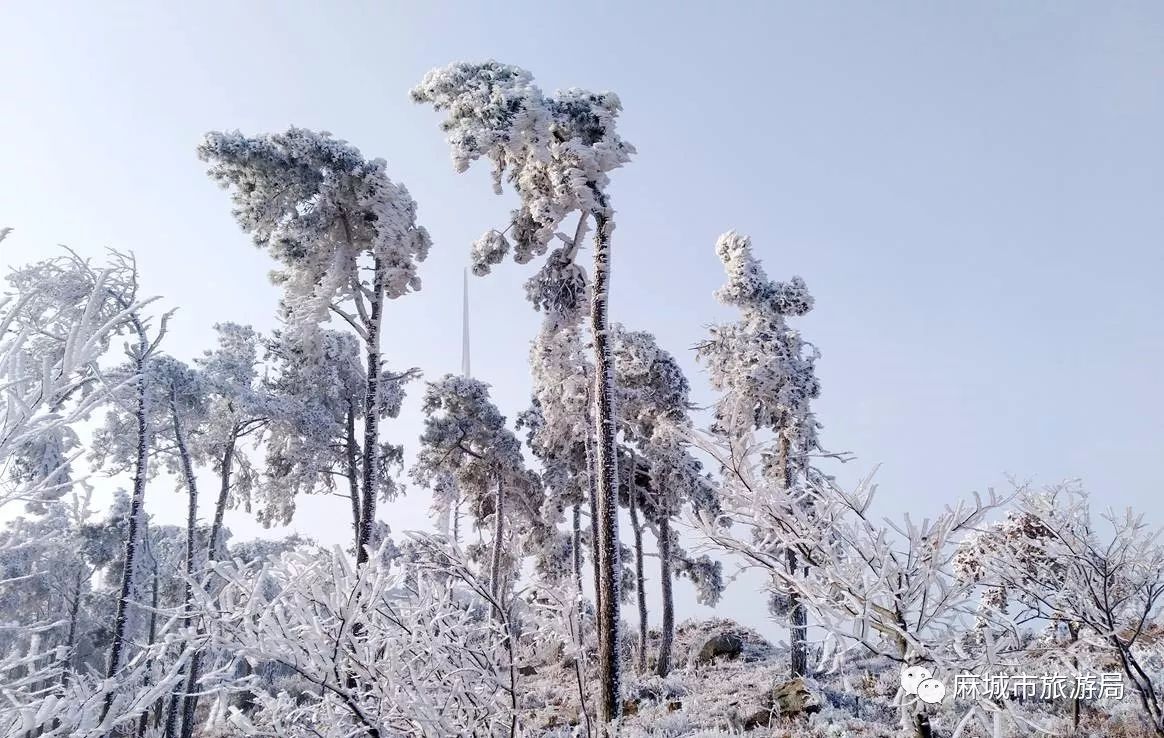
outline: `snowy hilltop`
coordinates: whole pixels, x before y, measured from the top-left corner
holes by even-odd
[[[196,151],[246,237],[270,261],[276,330],[223,321],[195,359],[182,361],[168,334],[178,314],[146,285],[133,254],[112,251],[91,258],[72,250],[10,270],[0,308],[0,465],[0,732],[14,738],[360,738],[845,737],[1164,736],[1164,543],[1141,515],[1096,510],[1078,481],[965,496],[925,519],[883,515],[872,473],[853,486],[838,481],[837,466],[853,457],[831,450],[818,414],[825,354],[802,332],[817,302],[804,278],[771,276],[750,237],[731,230],[705,245],[724,270],[693,353],[714,395],[709,404],[696,403],[679,351],[645,325],[652,317],[614,309],[624,248],[664,253],[662,244],[620,242],[614,181],[637,154],[618,129],[623,105],[616,94],[574,88],[547,94],[523,68],[488,60],[434,69],[411,92],[412,100],[437,112],[457,173],[485,160],[495,189],[512,202],[473,244],[434,244],[417,202],[385,162],[328,133],[295,127],[276,133],[209,132]],[[529,267],[523,295],[540,322],[519,373],[529,395],[514,408],[482,377],[411,366],[409,344],[386,339],[435,249],[466,247],[476,276],[489,277],[508,259]],[[759,580],[755,598],[787,637],[774,643],[730,617],[676,620],[676,582],[691,589],[700,605],[716,607],[744,569]],[[303,520],[306,495],[341,511],[344,541],[334,546],[296,535],[245,540],[230,530],[247,513],[268,528]],[[405,531],[384,509],[402,495],[430,506],[431,526]],[[419,399],[419,438],[395,433],[408,394]],[[164,523],[155,501],[180,499],[181,523]]]

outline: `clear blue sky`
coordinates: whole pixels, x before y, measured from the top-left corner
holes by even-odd
[[[270,261],[235,227],[225,195],[206,180],[193,148],[206,129],[279,130],[291,124],[327,130],[388,161],[391,175],[408,186],[435,241],[422,292],[390,306],[387,352],[393,366],[416,365],[432,376],[459,368],[460,275],[472,239],[503,220],[511,200],[491,195],[485,170],[455,176],[433,112],[410,103],[406,92],[430,67],[461,59],[495,58],[528,67],[547,90],[571,86],[616,90],[624,101],[623,132],[641,153],[613,178],[616,209],[613,315],[632,328],[650,330],[687,364],[700,402],[711,399],[688,350],[711,321],[728,317],[710,297],[722,276],[711,246],[729,227],[750,234],[771,275],[803,275],[817,298],[817,309],[799,325],[821,349],[823,440],[860,458],[841,474],[850,479],[879,462],[884,511],[932,513],[954,497],[1004,483],[1006,473],[1045,482],[1078,475],[1104,504],[1143,507],[1164,523],[1164,391],[1161,387],[1164,303],[1164,4],[1059,2],[646,4],[521,2],[460,4],[308,2],[90,3],[0,3],[0,224],[17,228],[0,249],[0,266],[41,258],[61,242],[95,255],[106,244],[138,253],[146,291],[179,308],[167,349],[185,359],[208,347],[216,321],[234,320],[271,328],[276,293],[264,280]],[[539,321],[521,298],[526,269],[511,264],[474,283],[474,374],[494,384],[496,400],[511,417],[528,402],[526,350]],[[294,527],[327,540],[347,540],[345,506],[337,499],[308,504]],[[427,495],[418,492],[383,512],[397,530],[424,524]],[[727,598],[723,611],[760,625],[754,595],[741,586]],[[387,436],[411,444],[420,430],[414,395],[402,419],[386,428]],[[179,499],[162,484],[147,503],[154,513],[177,520]],[[255,529],[239,512],[228,523],[241,534]],[[694,615],[687,586],[681,585],[681,608]]]

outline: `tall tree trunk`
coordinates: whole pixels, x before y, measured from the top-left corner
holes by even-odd
[[[237,424],[227,439],[221,462],[220,475],[220,488],[215,507],[215,512],[208,540],[208,562],[216,561],[226,507],[229,499],[233,469],[233,462],[239,429]]]
[[[135,411],[137,442],[132,496],[129,510],[124,555],[123,568],[113,625],[113,631],[107,663],[106,682],[111,684],[120,667],[125,644],[125,635],[130,593],[132,588],[133,576],[148,468],[149,433],[147,414],[145,363],[149,349],[149,343],[145,335],[144,327],[135,316],[133,322],[139,338],[139,344],[134,358],[136,406]],[[105,696],[100,721],[104,722],[113,704],[113,692],[109,691]]]
[[[227,440],[221,462],[220,477],[220,488],[215,507],[215,513],[209,536],[207,558],[208,564],[217,560],[218,547],[222,529],[225,510],[229,497],[233,467],[233,461],[239,428],[236,424]],[[191,656],[185,690],[182,725],[180,734],[182,738],[191,738],[193,732],[194,718],[200,698],[195,689],[200,676],[203,651],[200,649]]]
[[[196,693],[197,683],[200,678],[200,651],[192,656],[187,677],[182,704],[182,717],[180,734],[181,738],[191,738],[193,734],[198,697]]]
[[[186,578],[183,603],[187,627],[193,620],[190,610],[193,599],[193,579],[195,571],[195,556],[197,525],[198,495],[197,483],[183,429],[179,418],[174,395],[171,390],[170,406],[172,423],[182,471],[188,494],[186,524],[185,555],[185,572]]]
[[[151,609],[147,631],[147,642],[150,646],[156,641],[156,629],[157,611],[159,603],[159,580],[156,559],[153,563],[152,572]],[[148,709],[139,716],[136,732],[136,738],[143,738],[148,722],[149,711]]]
[[[602,598],[601,573],[598,556],[599,543],[598,534],[598,505],[597,500],[598,492],[592,439],[589,430],[584,440],[587,476],[589,513],[591,525],[590,537],[591,555],[595,594],[595,615],[602,610]],[[600,649],[604,635],[601,630],[597,630],[597,638]],[[588,412],[587,427],[592,429],[593,423]]]
[[[634,540],[635,572],[636,592],[639,620],[639,635],[637,647],[638,672],[645,672],[647,667],[648,612],[646,599],[644,567],[642,527],[640,523],[637,508],[634,463],[634,457],[632,453],[631,474],[629,482],[628,505]]]
[[[373,294],[369,316],[365,327],[367,336],[366,347],[367,380],[364,402],[364,429],[362,478],[363,494],[360,515],[360,527],[357,542],[357,566],[365,563],[369,557],[368,548],[370,544],[376,505],[379,445],[378,437],[379,425],[379,415],[378,410],[381,357],[380,350],[380,337],[384,296],[384,284],[386,277],[386,267],[377,256],[374,263]]]
[[[790,669],[792,678],[806,676],[808,669],[807,632],[807,611],[805,605],[799,595],[794,592],[790,596],[789,626],[791,651],[790,656]],[[795,576],[799,569],[795,552],[788,550],[787,557],[789,571]]]
[[[166,707],[165,720],[165,726],[163,732],[164,738],[178,738],[180,728],[179,724],[182,702],[182,692],[183,686],[178,686],[170,694]]]
[[[179,418],[174,395],[171,391],[170,407],[172,423],[181,466],[185,479],[188,495],[185,562],[185,573],[186,577],[183,606],[185,614],[185,623],[188,628],[194,620],[191,610],[193,599],[193,581],[195,573],[195,556],[197,525],[198,491],[196,479],[182,426]],[[189,738],[193,729],[193,701],[190,697],[196,686],[198,677],[192,660],[187,667],[188,672],[182,701],[181,728],[179,734],[184,738]],[[178,703],[176,694],[173,702]]]
[[[665,676],[670,672],[674,629],[674,604],[672,583],[672,533],[670,525],[670,513],[668,508],[664,507],[658,520],[660,571],[662,602],[662,633],[656,670],[658,676]]]
[[[596,414],[597,518],[600,602],[598,628],[601,635],[599,659],[600,708],[603,721],[607,723],[618,718],[621,712],[620,635],[619,631],[621,556],[618,523],[618,507],[617,430],[614,410],[613,363],[610,346],[608,305],[611,268],[611,252],[610,239],[613,223],[609,221],[605,195],[597,193],[601,206],[593,211],[596,226],[591,316],[596,368],[594,389]]]
[[[492,556],[490,570],[490,591],[498,609],[497,616],[501,617],[500,607],[501,587],[501,567],[504,530],[504,486],[499,478],[497,485],[494,516],[494,537],[492,549]]]
[[[807,629],[807,610],[799,594],[791,589],[789,593],[790,605],[789,614],[790,652],[790,673],[793,678],[806,676],[808,669]],[[782,485],[785,490],[790,490],[794,482],[794,474],[791,461],[791,442],[786,436],[781,436],[779,443],[778,462]],[[797,555],[791,548],[786,551],[786,559],[789,575],[796,576],[800,571]]]
[[[68,685],[74,664],[74,655],[82,585],[85,580],[81,570],[78,570],[73,589],[73,596],[70,602],[69,611],[69,623],[66,636],[65,653],[61,666],[61,671],[59,683],[63,687]]]
[[[346,436],[345,440],[346,474],[349,484],[349,490],[353,519],[354,541],[358,551],[361,529],[361,511],[358,466],[358,447],[355,426],[355,412],[354,403],[349,398],[346,419]]]

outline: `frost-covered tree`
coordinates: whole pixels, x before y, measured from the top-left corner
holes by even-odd
[[[580,591],[581,585],[584,537],[593,543],[595,511],[593,456],[593,428],[590,422],[592,365],[587,359],[580,326],[573,325],[556,331],[548,325],[553,318],[549,318],[532,345],[530,355],[532,382],[531,407],[519,415],[517,425],[526,432],[527,444],[540,463],[545,499],[541,515],[547,525],[556,527],[565,521],[565,512],[570,511],[570,547],[571,569]],[[585,536],[581,525],[582,507],[590,504],[591,535]],[[597,559],[593,556],[595,585],[598,581]]]
[[[733,323],[712,327],[710,339],[699,346],[696,355],[707,368],[712,385],[721,395],[715,406],[714,432],[742,451],[758,436],[764,445],[764,474],[778,485],[790,489],[806,477],[810,456],[818,450],[817,423],[810,404],[821,392],[814,368],[817,353],[786,320],[809,313],[814,303],[802,279],[794,277],[788,282],[772,281],[753,254],[749,238],[730,231],[718,239],[715,252],[725,267],[727,281],[716,293],[717,300],[738,310],[741,316]],[[790,634],[792,674],[801,676],[807,673],[808,662],[806,610],[794,590],[789,592],[787,610]],[[787,565],[792,572],[804,568],[793,548],[786,548]],[[801,497],[802,504],[811,504],[811,497]]]
[[[660,348],[651,333],[627,330],[616,325],[613,332],[617,405],[628,471],[621,475],[635,536],[635,561],[640,619],[639,667],[645,664],[647,622],[643,577],[642,524],[652,526],[658,545],[662,607],[662,633],[655,671],[662,677],[669,673],[674,626],[673,576],[676,560],[677,537],[670,523],[687,504],[711,520],[719,516],[714,488],[689,450],[690,410],[689,385],[673,355]],[[688,565],[680,569],[697,581],[704,604],[715,604],[722,582],[717,564],[707,559],[697,564],[683,557]],[[645,515],[644,524],[639,523],[639,514]]]
[[[182,641],[180,609],[167,611],[167,605],[181,605],[183,584],[183,530],[175,526],[151,526],[140,520],[141,538],[135,559],[131,597],[134,605],[127,616],[124,662],[114,681],[98,677],[115,630],[109,620],[111,606],[116,603],[124,560],[124,539],[132,503],[128,495],[119,492],[105,518],[93,522],[85,496],[49,503],[41,516],[15,518],[0,533],[0,602],[6,617],[19,620],[0,631],[0,684],[4,685],[5,706],[0,711],[0,729],[5,735],[100,736],[117,730],[126,735],[141,735],[147,712],[153,711],[157,721],[164,710],[165,695],[175,688],[182,673],[184,652],[173,647]],[[22,644],[7,640],[13,634]]]
[[[267,525],[290,522],[298,494],[322,492],[347,497],[351,506],[355,546],[359,545],[362,515],[361,470],[365,456],[358,425],[363,424],[367,382],[358,338],[347,331],[323,330],[314,346],[292,341],[280,332],[266,344],[272,371],[265,384],[273,405],[265,437],[266,454],[264,474],[254,490],[260,521]],[[399,373],[382,372],[375,409],[379,421],[399,416],[407,383],[419,375],[418,370],[412,369]],[[381,442],[377,453],[379,498],[390,499],[398,493],[393,469],[403,464],[403,448],[398,445]]]
[[[506,555],[506,535],[516,542],[521,528],[530,531],[540,526],[541,488],[525,467],[519,442],[490,398],[487,384],[475,379],[450,374],[427,384],[422,403],[425,423],[412,475],[421,484],[432,485],[447,475],[452,477],[479,526],[486,520],[492,520],[493,537],[488,578],[493,598],[499,601],[508,572],[503,570],[503,562],[514,560],[513,554]]]
[[[208,417],[205,386],[201,374],[184,363],[166,355],[156,355],[145,363],[147,400],[150,427],[154,429],[153,442],[162,454],[160,458],[167,471],[179,478],[186,495],[185,543],[183,556],[184,592],[181,605],[185,616],[184,624],[188,627],[194,623],[192,608],[194,579],[202,554],[199,538],[198,517],[199,496],[195,464],[203,459],[194,457],[199,450],[190,440],[199,435]],[[109,427],[105,429],[106,443],[111,435],[123,442],[133,436],[128,427],[134,422],[132,415],[121,413],[124,417],[118,422],[118,413],[111,412],[108,420],[116,425],[111,434]],[[171,699],[167,720],[167,731],[175,736],[179,717],[179,701],[176,696]],[[122,454],[125,465],[133,463],[134,455],[132,451]]]
[[[111,251],[106,266],[96,266],[70,251],[67,255],[15,270],[9,277],[11,291],[2,304],[0,358],[5,397],[3,435],[0,439],[0,460],[9,464],[10,477],[1,501],[23,500],[44,513],[50,501],[69,490],[77,481],[70,466],[79,449],[73,424],[88,417],[95,410],[131,386],[144,421],[144,367],[164,327],[151,343],[142,309],[149,300],[139,300],[136,264],[131,256]],[[125,537],[120,596],[116,599],[106,672],[109,677],[118,672],[124,647],[128,597],[131,589],[146,471],[146,448],[137,447],[134,490]],[[126,348],[132,370],[108,377],[99,364],[115,338],[127,333],[132,341]],[[100,720],[119,718],[111,709],[118,703],[113,691],[103,690],[96,700]],[[69,611],[80,599],[75,583]]]
[[[218,476],[218,492],[211,524],[205,542],[205,561],[212,562],[217,559],[222,548],[224,514],[230,499],[249,496],[256,473],[247,455],[240,446],[248,437],[262,430],[276,411],[277,405],[263,386],[259,374],[259,347],[262,339],[253,328],[230,323],[215,325],[219,345],[196,360],[198,397],[188,400],[188,408],[200,411],[193,444],[194,451],[203,463],[208,463]],[[197,688],[205,652],[197,649],[190,658],[181,715],[180,738],[191,738],[199,699]],[[195,511],[191,506],[188,523],[188,542],[193,542]],[[191,567],[187,574],[187,587],[192,586],[196,572]],[[193,562],[192,549],[188,549],[187,562]],[[175,718],[169,718],[172,727]]]
[[[940,514],[919,523],[906,516],[902,523],[876,520],[871,508],[876,488],[868,478],[852,493],[810,468],[807,481],[789,488],[770,477],[770,461],[760,446],[742,447],[708,434],[698,444],[725,468],[719,494],[723,511],[735,524],[731,527],[717,526],[705,518],[701,529],[714,544],[739,556],[745,566],[759,568],[771,576],[771,594],[778,599],[794,593],[800,603],[811,609],[829,634],[824,661],[833,663],[855,649],[903,666],[923,665],[944,679],[961,672],[984,673],[1017,665],[1000,659],[1014,652],[1014,643],[974,644],[963,639],[966,624],[976,618],[980,589],[954,573],[959,549],[1003,502],[993,495],[951,505]],[[894,700],[900,712],[899,734],[911,738],[930,738],[934,735],[928,708],[899,690]],[[789,548],[805,568],[793,570],[787,566]],[[992,714],[998,709],[983,702],[982,708]]]
[[[97,265],[69,250],[64,255],[13,270],[7,277],[9,290],[0,299],[0,391],[4,392],[0,434],[0,462],[7,463],[7,478],[0,489],[0,504],[19,501],[34,505],[63,496],[75,481],[72,464],[80,449],[74,426],[103,404],[117,385],[102,375],[100,363],[116,336],[129,329],[132,316],[150,301],[137,299],[137,268],[130,256],[111,251],[107,264]]]
[[[170,472],[181,478],[187,497],[185,564],[185,574],[191,581],[195,573],[198,542],[198,491],[195,465],[199,460],[194,455],[199,449],[192,444],[191,438],[200,435],[208,417],[204,380],[199,372],[182,362],[166,355],[159,355],[147,363],[147,386],[157,396],[150,399],[149,406],[157,413],[155,442],[162,441],[169,446],[170,453],[162,457]],[[188,581],[186,606],[189,606],[192,592]]]
[[[4,627],[0,629],[0,665],[6,682],[20,678],[27,681],[31,692],[39,691],[59,681],[67,683],[75,658],[76,642],[90,631],[85,617],[90,614],[84,606],[91,603],[91,582],[94,569],[84,558],[80,522],[72,513],[81,507],[59,500],[47,504],[43,515],[18,517],[8,521],[0,532],[0,609],[4,614]],[[39,664],[40,668],[19,669],[4,665],[7,660],[22,660],[29,666]]]
[[[629,161],[635,149],[617,134],[615,123],[622,104],[614,93],[596,93],[574,88],[547,97],[534,83],[531,73],[517,67],[492,61],[481,63],[457,63],[430,71],[412,93],[413,99],[448,113],[443,123],[457,171],[465,171],[474,160],[487,157],[493,167],[495,190],[500,191],[503,178],[507,178],[521,199],[504,231],[489,231],[473,247],[474,272],[482,274],[503,260],[511,247],[519,264],[546,253],[555,237],[564,243],[550,254],[541,273],[549,276],[543,283],[564,284],[549,272],[571,271],[576,285],[584,274],[572,264],[588,221],[593,220],[595,231],[590,316],[595,362],[593,402],[594,406],[599,576],[599,613],[601,704],[604,721],[614,720],[621,710],[619,669],[620,545],[618,530],[616,424],[608,310],[614,209],[608,193],[609,173]],[[558,233],[559,226],[575,212],[579,217],[573,238]]]
[[[146,458],[155,462],[139,472],[149,479],[161,468],[175,477],[186,498],[186,515],[183,574],[185,583],[181,606],[185,613],[184,625],[192,625],[193,579],[203,554],[198,527],[198,509],[199,501],[196,466],[201,460],[192,438],[196,438],[207,418],[206,394],[201,375],[185,363],[164,354],[153,352],[140,366],[133,360],[112,372],[127,377],[141,372],[140,386],[127,383],[92,440],[91,456],[95,463],[113,473],[128,472],[138,475],[142,443],[138,436],[139,412],[143,415],[148,434],[144,442]],[[130,588],[141,587],[134,581],[140,568],[136,558],[122,561],[130,570]],[[173,732],[178,718],[176,700],[171,700],[171,713],[166,721]]]
[[[257,689],[249,713],[231,707],[225,726],[246,735],[276,735],[291,738],[325,738],[413,736],[436,738],[455,735],[503,736],[514,726],[508,665],[498,659],[506,633],[479,603],[489,596],[489,585],[478,579],[467,565],[442,554],[421,552],[407,567],[377,552],[358,569],[341,553],[303,545],[259,567],[239,568],[232,564],[218,564],[218,572],[226,581],[211,631],[221,647],[255,664],[276,664],[286,675],[278,689]]]
[[[232,191],[235,217],[259,247],[265,248],[280,265],[271,275],[273,282],[283,288],[284,339],[313,356],[323,338],[322,324],[334,316],[340,317],[360,340],[364,356],[365,383],[361,406],[363,420],[359,533],[356,548],[357,562],[367,561],[377,500],[384,488],[379,431],[385,374],[382,364],[381,332],[385,302],[421,288],[417,265],[427,257],[431,242],[426,230],[416,224],[416,205],[404,187],[389,180],[383,159],[365,159],[356,148],[325,133],[292,128],[283,133],[250,137],[237,133],[209,133],[199,148],[199,157],[210,163],[209,176]]]
[[[112,401],[123,411],[122,416],[132,418],[121,439],[130,450],[125,456],[127,470],[132,474],[133,482],[124,541],[124,554],[105,679],[112,680],[122,666],[122,659],[126,644],[126,623],[129,615],[143,511],[151,448],[156,430],[151,424],[153,387],[150,381],[149,362],[158,354],[158,347],[165,334],[170,312],[163,315],[156,329],[152,327],[151,319],[136,307],[138,286],[136,266],[130,256],[116,255],[119,265],[120,279],[103,287],[111,302],[124,312],[123,322],[129,338],[124,347],[127,362],[119,371],[119,389]],[[114,691],[106,691],[100,721],[107,719],[115,701]],[[118,417],[115,410],[109,416]]]
[[[1153,653],[1154,644],[1161,636],[1161,616],[1164,612],[1164,549],[1159,540],[1159,532],[1129,510],[1122,515],[1106,514],[1100,526],[1093,520],[1087,495],[1077,484],[1062,484],[1037,492],[1024,487],[1019,490],[1018,504],[1005,517],[963,542],[954,561],[961,579],[981,586],[993,620],[1013,630],[1030,621],[1064,624],[1070,635],[1069,649],[1072,671],[1080,672],[1079,653],[1089,651],[1100,661],[1116,665],[1131,686],[1143,718],[1155,736],[1164,736],[1164,697]],[[1073,724],[1078,727],[1078,702],[1073,708]]]
[[[244,441],[262,431],[281,407],[264,384],[260,356],[263,339],[252,327],[229,323],[215,325],[219,344],[194,362],[201,374],[206,406],[205,418],[195,442],[199,453],[212,467],[218,478],[218,491],[208,541],[208,554],[212,559],[221,548],[225,510],[231,502],[248,499],[258,474],[252,461],[242,448]]]

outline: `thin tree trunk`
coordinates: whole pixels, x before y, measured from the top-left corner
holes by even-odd
[[[164,738],[178,738],[179,732],[180,707],[182,706],[182,687],[180,686],[174,689],[170,695],[166,708],[166,714],[165,725],[163,733]]]
[[[135,316],[132,320],[139,336],[139,343],[133,366],[137,374],[135,381],[136,405],[135,412],[137,440],[133,487],[128,518],[122,575],[114,619],[112,638],[107,662],[106,681],[111,684],[121,665],[122,654],[124,649],[128,607],[136,558],[138,532],[143,505],[148,468],[149,435],[148,431],[145,364],[149,347],[142,324]],[[105,695],[100,722],[104,722],[112,706],[114,693],[110,691]]]
[[[185,568],[186,580],[184,590],[184,601],[185,621],[188,627],[193,618],[190,609],[193,598],[193,580],[195,569],[194,563],[196,542],[197,524],[198,494],[196,479],[172,390],[170,404],[172,424],[182,470],[185,480],[188,495],[185,549]]]
[[[665,676],[670,672],[674,629],[674,604],[672,582],[672,536],[669,510],[664,508],[658,522],[659,537],[658,546],[659,550],[662,603],[662,629],[656,673],[660,676]]]
[[[791,607],[789,614],[789,623],[791,654],[790,659],[790,671],[793,678],[806,676],[808,669],[807,636],[807,613],[806,608],[798,593],[792,592],[790,596]],[[791,573],[795,575],[799,568],[795,552],[788,550],[787,555],[788,566]]]
[[[81,595],[81,590],[84,579],[82,572],[78,571],[73,590],[73,597],[70,603],[69,614],[69,624],[66,637],[66,653],[62,663],[59,683],[63,687],[68,686],[74,662],[74,653]]]
[[[638,672],[645,672],[647,668],[647,653],[648,613],[645,588],[642,527],[639,520],[636,498],[635,471],[634,472],[635,459],[632,453],[628,498],[629,504],[629,515],[633,533],[634,543],[636,593],[639,619],[639,637],[637,647]]]
[[[216,501],[214,518],[210,531],[208,545],[208,562],[216,561],[226,507],[228,503],[232,477],[234,456],[237,439],[238,427],[236,426],[228,438],[221,461],[219,494]]]
[[[378,436],[379,426],[378,407],[381,358],[380,341],[386,269],[380,258],[376,257],[374,263],[373,293],[369,318],[365,327],[367,335],[366,388],[364,403],[364,429],[362,479],[363,493],[359,534],[357,540],[357,566],[365,563],[369,557],[368,548],[370,544],[376,505],[379,445]]]
[[[598,557],[598,522],[597,504],[598,490],[596,480],[595,465],[592,441],[588,432],[584,442],[587,469],[588,501],[591,526],[590,536],[591,554],[595,593],[595,614],[602,610],[602,601],[601,574]],[[598,629],[597,636],[600,649],[604,634]],[[594,427],[588,416],[587,421],[587,427]]]
[[[349,398],[346,419],[346,437],[345,441],[346,473],[349,483],[349,491],[353,518],[354,544],[359,547],[361,528],[361,512],[358,467],[358,451],[355,424],[355,411],[354,404]]]
[[[151,646],[156,638],[156,630],[157,610],[159,603],[159,582],[156,559],[153,564],[152,573],[151,610],[148,623],[147,642]],[[136,733],[136,738],[143,738],[148,722],[149,709],[147,709],[139,717]]]
[[[208,564],[217,560],[218,545],[222,529],[225,510],[229,497],[233,468],[233,461],[239,428],[235,426],[228,438],[221,462],[219,495],[216,501],[214,518],[210,532],[207,557]],[[200,648],[191,657],[185,691],[182,725],[180,734],[182,738],[192,738],[194,718],[200,697],[195,691],[200,675],[203,652]],[[200,626],[199,635],[203,631]]]
[[[201,650],[192,655],[185,687],[185,693],[182,705],[182,718],[180,734],[181,738],[191,738],[193,734],[195,717],[198,700],[198,696],[196,693],[197,683],[200,678],[200,658]]]
[[[195,573],[195,556],[197,525],[198,492],[196,479],[181,423],[179,418],[174,395],[171,391],[170,407],[173,429],[188,493],[185,563],[185,573],[186,577],[183,606],[185,614],[185,623],[188,628],[194,620],[191,610],[193,599],[193,581]],[[179,734],[183,738],[189,738],[192,733],[193,710],[194,704],[190,696],[195,689],[198,677],[193,660],[187,667],[188,671],[182,703],[181,726]]]
[[[608,723],[618,718],[621,712],[620,635],[619,631],[621,556],[618,523],[618,507],[617,430],[614,410],[613,363],[609,338],[609,319],[608,310],[611,263],[610,233],[614,225],[608,219],[605,197],[597,192],[601,206],[593,211],[596,226],[591,316],[595,358],[596,461],[598,494],[597,507],[598,555],[601,591],[598,628],[602,636],[599,656],[600,710],[604,722]]]
[[[494,516],[494,537],[492,549],[492,557],[490,571],[490,591],[499,608],[501,592],[501,567],[504,530],[504,486],[499,478],[497,485]],[[501,617],[501,611],[496,614]]]
[[[1081,698],[1077,695],[1072,698],[1072,720],[1073,728],[1078,731],[1081,715]],[[1071,623],[1068,623],[1068,629],[1070,641],[1072,646],[1077,642],[1079,634],[1079,627]],[[1072,665],[1077,677],[1078,676],[1079,662],[1077,656],[1072,656]]]
[[[790,673],[793,678],[806,676],[808,669],[807,636],[807,610],[798,593],[790,589],[789,596],[790,601],[789,620],[790,646]],[[788,437],[780,437],[778,462],[783,486],[785,490],[790,490],[794,482],[794,476],[790,457],[791,445]],[[796,576],[800,569],[796,553],[790,549],[785,553],[789,574]]]

